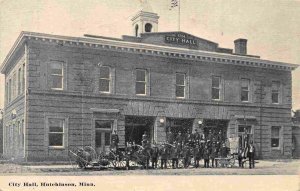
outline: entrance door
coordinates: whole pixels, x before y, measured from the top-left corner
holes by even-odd
[[[101,120],[96,120],[95,123],[95,149],[97,153],[103,152],[107,152],[109,149],[110,145],[113,121]]]
[[[154,122],[154,118],[152,117],[140,117],[130,116],[126,116],[125,119],[125,142],[134,142],[137,144],[141,145],[142,139],[142,135],[146,132],[149,138],[149,141],[152,142],[153,140]]]

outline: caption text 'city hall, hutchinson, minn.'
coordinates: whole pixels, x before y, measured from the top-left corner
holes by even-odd
[[[259,57],[247,54],[247,39],[238,39],[234,41],[234,50],[219,47],[217,43],[206,40],[181,31],[169,32],[158,32],[158,23],[159,17],[147,4],[132,19],[132,36],[124,35],[121,39],[89,35],[82,37],[73,37],[27,32],[22,32],[4,61],[0,70],[5,76],[4,141],[4,156],[22,161],[59,161],[68,160],[68,150],[75,147],[90,146],[101,152],[109,147],[111,134],[115,129],[119,136],[119,148],[125,147],[125,143],[129,141],[140,143],[144,132],[148,134],[152,142],[161,143],[165,142],[167,129],[175,133],[192,131],[202,125],[205,134],[208,130],[221,132],[225,138],[235,137],[246,132],[252,135],[258,158],[291,158],[292,143],[291,98],[291,73],[297,66],[293,64],[264,60]]]

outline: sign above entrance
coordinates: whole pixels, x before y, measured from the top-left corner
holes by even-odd
[[[169,34],[165,36],[165,43],[176,44],[181,45],[185,45],[190,47],[194,47],[196,48],[198,47],[198,43],[197,39],[187,34],[183,33],[176,33],[174,34]]]

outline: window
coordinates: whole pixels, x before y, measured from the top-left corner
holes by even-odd
[[[220,100],[220,96],[221,84],[221,77],[217,76],[212,76],[212,99],[215,100]]]
[[[63,147],[64,145],[64,119],[58,119],[50,118],[48,119],[49,131],[49,146],[52,147]]]
[[[248,79],[242,78],[241,81],[241,101],[244,102],[248,102],[249,100],[250,83],[250,80]]]
[[[271,129],[271,147],[274,148],[278,148],[280,144],[280,126],[272,126]]]
[[[21,87],[22,89],[21,84],[22,86],[21,82],[22,78],[21,74],[22,72],[22,68],[19,68],[18,73],[18,83],[17,87],[18,85],[17,91],[17,95],[20,95],[21,93]]]
[[[12,83],[12,96],[11,94],[12,100],[16,97],[16,86],[17,82],[16,79],[17,81],[16,77],[16,73],[13,74]]]
[[[186,79],[185,74],[181,73],[176,73],[176,97],[179,98],[185,98],[185,93]]]
[[[238,134],[252,134],[252,127],[249,125],[239,125],[238,128]]]
[[[279,103],[279,98],[280,94],[279,96],[280,88],[280,82],[278,81],[272,81],[272,90],[271,94],[272,93],[271,97],[272,101],[272,103]]]
[[[112,128],[113,122],[112,121],[102,120],[96,120],[95,123],[95,144],[96,148],[100,148],[104,146],[109,146],[110,144]]]
[[[8,81],[5,85],[5,99],[7,105],[8,102]]]
[[[22,77],[22,93],[24,93],[25,89],[25,63],[23,64]]]
[[[51,89],[53,89],[62,90],[63,88],[63,63],[56,62],[52,62],[54,63],[51,63],[51,68],[50,70],[51,74],[50,78],[51,76]]]
[[[9,79],[8,88],[8,102],[10,102],[11,101],[11,97],[12,85],[11,79]]]
[[[100,72],[99,87],[99,91],[102,92],[106,93],[110,93],[111,81],[110,68],[106,66],[102,66],[101,68],[100,66]]]
[[[146,91],[147,79],[147,74],[146,70],[138,69],[136,71],[136,88],[135,86],[136,91],[136,95],[146,95]]]
[[[145,26],[145,32],[151,32],[152,30],[152,25],[149,23],[148,22]]]

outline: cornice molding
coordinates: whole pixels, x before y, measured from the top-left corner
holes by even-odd
[[[273,61],[265,60],[259,58],[236,55],[230,54],[189,49],[156,45],[150,44],[130,42],[126,41],[109,39],[101,38],[89,38],[75,37],[63,36],[39,33],[27,32],[22,32],[18,38],[10,51],[4,61],[1,67],[1,73],[5,73],[7,67],[11,58],[15,51],[24,41],[29,40],[33,40],[37,41],[55,43],[66,46],[70,46],[90,48],[103,49],[107,50],[150,55],[156,56],[190,60],[210,62],[222,64],[226,64],[252,67],[272,69],[277,70],[290,71],[296,69],[299,65],[293,64]]]

